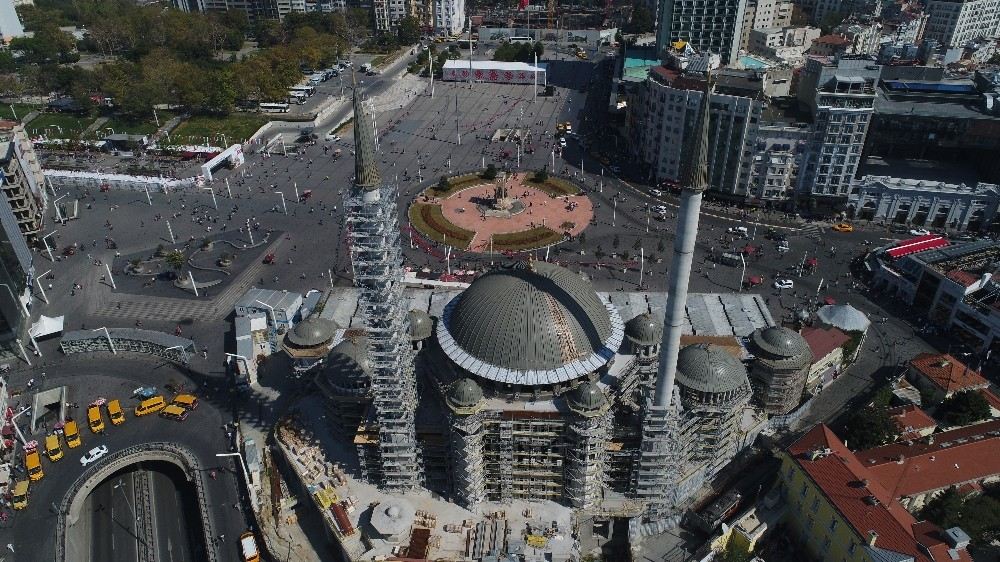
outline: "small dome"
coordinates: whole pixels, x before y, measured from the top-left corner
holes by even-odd
[[[795,357],[807,355],[811,352],[808,344],[800,334],[786,327],[774,326],[754,331],[751,337],[754,346],[770,354],[780,357]]]
[[[739,360],[720,346],[708,344],[695,344],[684,347],[678,355],[677,366],[677,383],[687,389],[703,393],[720,394],[730,392],[749,385],[747,370]]]
[[[351,395],[360,395],[366,393],[370,385],[371,364],[368,357],[367,338],[363,335],[356,335],[346,339],[333,348],[324,360],[321,376],[325,377],[328,384],[338,392]]]
[[[321,345],[328,342],[332,339],[337,328],[336,324],[328,319],[322,318],[315,314],[313,314],[296,324],[292,330],[286,334],[289,342],[298,347],[312,347]]]
[[[641,346],[646,346],[659,344],[662,340],[663,330],[663,320],[648,312],[640,314],[627,322],[625,328],[625,334],[628,339],[634,343]]]
[[[575,410],[581,412],[592,412],[601,409],[606,403],[606,398],[604,392],[595,384],[589,382],[585,382],[569,393],[568,400],[570,407]]]
[[[483,397],[482,391],[479,385],[470,378],[463,378],[452,384],[448,394],[448,401],[457,408],[471,408],[477,405]]]
[[[867,330],[871,323],[865,314],[848,304],[841,305],[829,305],[821,307],[817,312],[817,316],[822,323],[832,326],[844,331],[859,331],[863,332]]]
[[[419,341],[427,339],[431,336],[433,327],[433,319],[424,311],[417,309],[409,310],[408,316],[409,322],[409,337],[411,341]]]

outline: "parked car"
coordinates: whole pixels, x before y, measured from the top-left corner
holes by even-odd
[[[653,196],[658,197],[662,196],[662,191],[658,189],[651,189],[650,192]]]
[[[741,226],[737,226],[735,227],[731,227],[727,229],[727,233],[730,234],[737,235],[743,237],[749,237],[749,232],[747,227]]]
[[[773,284],[774,288],[779,290],[786,289],[791,289],[795,286],[791,279],[778,279]]]
[[[928,230],[921,228],[916,228],[914,229],[909,230],[909,234],[912,236],[922,236],[927,235],[932,233]]]
[[[340,142],[343,138],[338,135],[337,135],[332,131],[330,131],[325,137],[325,141],[330,142]]]
[[[847,223],[839,223],[832,226],[832,230],[839,232],[853,232],[854,228],[851,224]]]

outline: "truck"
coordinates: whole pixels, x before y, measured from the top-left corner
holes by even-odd
[[[359,67],[360,71],[366,73],[370,72],[373,68],[371,64],[369,63],[364,63]]]

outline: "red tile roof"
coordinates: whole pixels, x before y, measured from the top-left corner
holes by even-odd
[[[989,383],[976,371],[971,369],[949,354],[922,353],[913,358],[910,362],[910,366],[935,385],[949,394],[959,391],[986,387]]]
[[[850,44],[850,40],[842,36],[833,34],[829,34],[820,37],[815,40],[814,39],[814,43],[826,44],[831,45],[845,45]]]
[[[802,329],[801,334],[806,341],[810,348],[816,361],[826,357],[828,354],[848,341],[850,337],[838,328],[834,327],[825,328],[815,327],[807,327]]]
[[[1000,398],[989,390],[984,388],[977,390],[986,400],[992,408],[1000,410]]]
[[[855,453],[857,458],[881,484],[891,491],[894,497],[909,496],[950,487],[962,483],[981,480],[994,475],[1000,475],[1000,455],[995,454],[1000,444],[1000,420],[978,424],[936,434],[910,443],[896,443]]]
[[[960,269],[952,269],[946,273],[946,277],[966,287],[969,287],[979,281],[980,277],[976,275]]]
[[[915,432],[923,429],[932,428],[936,428],[937,422],[932,418],[922,409],[914,405],[907,405],[889,409],[887,412],[893,419],[901,432]]]
[[[875,547],[911,556],[917,562],[929,562],[933,560],[949,560],[947,545],[936,538],[940,530],[931,523],[918,523],[892,495],[825,425],[820,423],[786,450],[823,493],[829,502],[848,522],[857,534],[865,540],[870,530],[877,533]],[[957,560],[969,562],[971,558],[966,550],[960,550]],[[941,555],[928,556],[920,544]],[[829,449],[830,453],[813,456],[813,452]]]

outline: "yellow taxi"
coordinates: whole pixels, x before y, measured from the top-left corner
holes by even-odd
[[[138,417],[155,413],[165,408],[167,404],[163,396],[154,396],[144,400],[135,409],[135,416]]]
[[[838,223],[831,227],[834,231],[841,232],[853,232],[854,228],[851,224],[847,223]]]
[[[92,405],[88,407],[88,424],[92,432],[96,434],[104,433],[105,426],[100,406],[96,405]]]
[[[63,458],[64,455],[61,449],[61,443],[58,434],[50,434],[45,437],[45,449],[47,455],[51,462],[56,462]]]
[[[13,496],[12,501],[14,510],[18,510],[24,509],[28,506],[29,480],[23,480],[16,483],[13,490]]]
[[[107,404],[107,409],[110,420],[113,425],[122,425],[125,421],[125,416],[118,399],[112,399]]]
[[[30,481],[36,481],[40,480],[45,476],[41,465],[40,456],[37,450],[33,450],[25,454],[25,465]]]
[[[74,420],[67,420],[64,425],[63,432],[66,442],[69,448],[74,448],[79,447],[82,443],[77,422]]]

